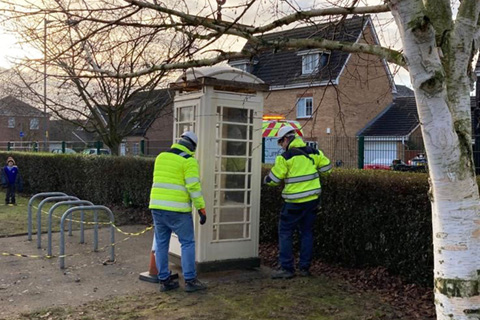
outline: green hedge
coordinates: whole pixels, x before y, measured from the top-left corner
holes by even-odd
[[[4,164],[8,156],[13,156],[18,166],[24,182],[24,193],[33,194],[41,192],[59,191],[85,199],[97,204],[113,206],[122,204],[128,206],[144,208],[148,206],[153,171],[154,159],[150,158],[142,158],[99,156],[67,155],[41,153],[37,154],[25,153],[12,153],[0,152],[0,164]]]
[[[318,215],[315,230],[315,255],[325,261],[354,267],[383,266],[393,273],[398,274],[410,281],[429,285],[433,284],[433,258],[431,209],[427,194],[428,188],[427,175],[415,173],[354,170],[335,170],[322,184],[322,208]],[[278,192],[272,192],[264,187],[262,191],[261,226],[261,242],[277,242],[277,221],[281,205]]]
[[[336,170],[323,182],[322,207],[316,223],[315,255],[325,261],[359,267],[381,265],[411,281],[424,284],[431,284],[433,271],[431,211],[427,194],[428,188],[427,175],[402,172],[368,171],[357,170]],[[145,158],[15,153],[0,152],[0,163],[5,163],[6,157],[13,154],[24,180],[24,192],[30,194],[49,191],[62,191],[96,203],[111,206],[121,205],[139,209],[129,218],[138,222],[150,218],[147,209],[154,162],[153,158]],[[260,238],[261,243],[277,242],[278,215],[283,202],[280,195],[281,187],[275,188],[262,187],[261,201]],[[268,172],[265,168],[263,175]]]

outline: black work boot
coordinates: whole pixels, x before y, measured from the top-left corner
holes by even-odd
[[[203,290],[207,289],[206,285],[202,283],[197,279],[196,278],[194,279],[185,281],[185,291],[188,292],[194,292]]]
[[[295,273],[282,268],[279,269],[274,271],[273,271],[271,275],[271,279],[290,279],[294,277],[295,275]]]
[[[299,269],[298,274],[301,277],[311,277],[312,275],[310,271],[308,270],[310,269]]]
[[[160,280],[160,292],[164,292],[172,290],[179,288],[179,283],[170,276],[170,277],[165,280]]]

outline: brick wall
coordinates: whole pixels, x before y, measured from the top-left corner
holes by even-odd
[[[43,141],[44,132],[43,125],[43,117],[36,117],[14,116],[15,120],[15,128],[8,128],[8,121],[11,116],[0,116],[0,141],[21,141],[20,132],[24,133],[23,141]],[[33,117],[39,120],[39,130],[30,130],[30,121]],[[48,128],[48,122],[47,125]]]
[[[289,120],[296,119],[304,126],[304,133],[307,140],[314,140],[320,137],[333,136],[341,136],[354,137],[358,131],[364,127],[388,105],[394,100],[391,92],[390,81],[384,65],[380,58],[364,54],[352,54],[339,78],[338,86],[331,85],[327,86],[274,91],[266,94],[265,107],[265,113],[275,113],[284,115]],[[314,114],[312,118],[306,119],[297,119],[295,104],[298,98],[302,96],[313,96],[313,106]],[[373,43],[371,31],[368,27],[365,32],[364,37],[360,42]]]

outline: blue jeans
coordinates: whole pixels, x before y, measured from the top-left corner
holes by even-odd
[[[314,223],[316,219],[317,208],[319,204],[319,200],[315,200],[303,203],[285,203],[281,211],[279,225],[279,244],[280,248],[279,261],[282,268],[293,273],[295,271],[293,249],[293,235],[295,230],[299,230],[301,244],[299,264],[298,268],[308,270],[310,266],[313,254],[313,233]]]
[[[171,211],[154,209],[152,213],[155,229],[156,249],[155,247],[156,265],[159,272],[158,277],[161,281],[168,279],[170,275],[168,256],[170,239],[172,231],[177,235],[181,245],[181,258],[182,270],[185,280],[191,280],[196,278],[195,261],[195,245],[192,213],[180,213]]]

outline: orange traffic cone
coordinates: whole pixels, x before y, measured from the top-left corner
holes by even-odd
[[[158,273],[157,266],[156,268],[155,252],[153,251],[151,251],[150,256],[149,274],[150,276],[154,276],[157,277]]]
[[[140,273],[139,278],[141,280],[154,283],[158,283],[159,282],[158,277],[158,271],[156,265],[155,255],[155,251],[152,250],[150,253],[150,258],[149,271]]]

